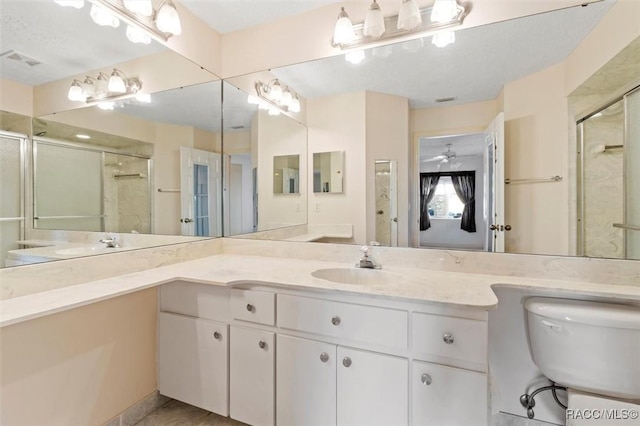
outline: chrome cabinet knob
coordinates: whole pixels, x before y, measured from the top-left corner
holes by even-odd
[[[449,333],[445,333],[443,336],[443,341],[447,344],[452,344],[454,343],[454,339],[453,335]]]
[[[247,311],[252,312],[256,309],[255,308],[254,305],[253,305],[249,303],[249,304],[246,305],[246,307]]]
[[[421,382],[426,386],[430,385],[432,383],[432,379],[430,375],[425,373],[421,375]]]
[[[332,316],[331,322],[334,326],[338,326],[341,322],[341,320],[339,316],[334,316],[333,318]]]
[[[352,361],[349,357],[345,357],[342,362],[344,367],[350,368],[349,367],[351,366],[352,362]]]
[[[325,363],[329,360],[329,356],[326,352],[322,352],[320,356],[320,360],[324,363]]]
[[[267,345],[265,341],[264,340],[260,340],[258,344],[259,348],[264,349],[265,349]]]
[[[217,340],[221,340],[222,336],[218,331],[215,331],[213,334],[214,338]]]

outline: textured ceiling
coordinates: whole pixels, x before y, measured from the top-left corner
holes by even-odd
[[[189,10],[202,19],[212,28],[221,33],[227,33],[278,20],[285,17],[295,15],[327,4],[338,3],[340,0],[180,0]]]
[[[104,68],[108,71],[109,66],[162,51],[165,47],[155,42],[149,45],[134,44],[128,41],[125,34],[126,26],[122,22],[118,28],[101,27],[94,23],[89,16],[90,4],[86,3],[82,9],[60,6],[50,0],[0,0],[0,54],[13,50],[38,60],[42,64],[32,67],[22,62],[10,60],[4,57],[0,58],[0,76],[32,86],[83,73],[88,70]]]
[[[456,32],[456,43],[443,48],[434,47],[429,37],[366,51],[366,59],[357,65],[346,62],[343,56],[339,56],[271,70],[278,77],[304,97],[311,98],[364,90],[396,95],[408,98],[412,108],[423,108],[441,105],[434,101],[439,98],[456,97],[455,101],[447,104],[458,104],[495,99],[505,84],[562,61],[573,51],[613,4],[614,0],[607,0],[585,7],[576,7],[464,30]]]

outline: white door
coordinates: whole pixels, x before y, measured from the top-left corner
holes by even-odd
[[[180,147],[181,199],[181,234],[192,236],[221,236],[221,215],[222,201],[220,192],[221,180],[221,154],[185,147]]]
[[[390,247],[398,247],[398,187],[397,182],[398,178],[397,173],[398,168],[397,165],[397,161],[393,160],[390,163],[390,190],[389,194],[390,202],[390,222],[391,232]]]
[[[229,232],[224,235],[236,235],[242,233],[243,215],[243,208],[242,204],[243,194],[242,187],[243,175],[243,166],[240,164],[230,164],[230,186],[229,203],[230,207],[229,216]]]
[[[336,424],[336,345],[305,339],[277,334],[276,387],[277,391],[276,414],[276,425],[281,426],[294,426],[298,425],[313,426],[328,426]]]
[[[399,426],[408,424],[408,359],[342,347],[338,347],[337,386],[337,425],[342,426],[349,425],[386,426],[390,425]]]
[[[487,239],[485,242],[485,250],[495,252],[504,252],[505,247],[504,187],[504,113],[500,113],[489,125],[485,131],[485,170],[487,171],[484,184],[485,188],[485,204],[484,208],[485,218],[485,222],[489,228],[487,231]]]
[[[411,377],[412,399],[412,421],[413,425],[464,426],[486,426],[488,421],[487,396],[487,378],[485,374],[413,360]]]
[[[224,416],[228,416],[228,326],[224,323],[161,312],[158,319],[158,388],[160,393],[167,396]]]
[[[273,426],[275,422],[275,337],[274,333],[247,328],[231,326],[230,335],[230,418],[255,426]]]

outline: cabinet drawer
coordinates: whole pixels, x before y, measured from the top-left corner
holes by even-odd
[[[229,321],[229,288],[221,288],[209,285],[177,281],[176,282],[165,284],[160,287],[160,310],[164,312],[169,312],[189,316],[225,322]]]
[[[405,311],[351,304],[310,298],[278,294],[278,326],[282,328],[335,337],[380,346],[406,349],[408,342],[407,320],[409,314]]]
[[[269,325],[275,325],[275,294],[270,292],[250,290],[231,289],[231,313],[234,319]]]
[[[412,399],[412,421],[413,425],[464,426],[484,426],[488,425],[487,398],[487,378],[485,374],[413,360],[411,377]]]
[[[481,321],[419,313],[412,313],[412,338],[413,352],[438,358],[438,362],[454,363],[459,360],[463,366],[481,371],[486,371],[487,355],[487,322]]]

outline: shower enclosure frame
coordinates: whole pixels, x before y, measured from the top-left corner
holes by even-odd
[[[19,230],[20,239],[24,239],[27,219],[25,191],[27,187],[26,179],[27,181],[27,144],[29,137],[25,134],[18,133],[0,130],[0,137],[18,140],[19,146],[20,163],[19,166],[20,175],[19,190],[19,217],[4,218],[0,217],[0,222],[18,221],[20,223]],[[0,268],[3,267],[1,264]]]
[[[632,84],[627,86],[622,90],[608,98],[597,107],[589,111],[576,117],[577,155],[576,169],[577,183],[576,187],[577,203],[577,209],[576,209],[578,229],[576,235],[576,255],[581,256],[585,256],[585,249],[584,245],[585,241],[585,215],[584,184],[585,172],[584,168],[585,154],[584,149],[585,145],[584,124],[590,118],[620,101],[623,101],[623,142],[622,146],[623,156],[623,194],[627,194],[627,183],[625,178],[627,174],[627,161],[628,118],[627,97],[633,93],[640,91],[640,81],[637,81]],[[627,259],[627,252],[626,229],[622,236],[623,252],[623,259]],[[624,196],[622,205],[623,213],[623,223],[627,223],[627,215],[626,196]]]

